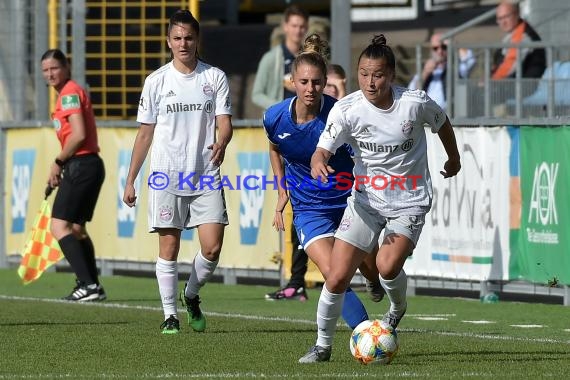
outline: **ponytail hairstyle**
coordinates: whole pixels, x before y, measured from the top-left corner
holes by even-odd
[[[293,75],[294,75],[300,65],[305,64],[311,65],[317,67],[326,78],[327,68],[327,61],[330,51],[329,46],[327,41],[323,39],[317,34],[310,34],[305,40],[300,54],[295,59],[292,64],[291,70]]]
[[[387,64],[392,70],[395,75],[395,57],[391,47],[387,45],[387,40],[383,34],[379,34],[374,36],[371,42],[362,52],[359,57],[358,62],[360,62],[363,57],[372,59],[376,59],[385,58]]]

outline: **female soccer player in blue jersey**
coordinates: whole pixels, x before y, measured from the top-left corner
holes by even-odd
[[[326,83],[327,65],[323,54],[329,46],[318,35],[314,34],[306,38],[302,51],[295,59],[292,65],[292,80],[296,90],[296,96],[285,100],[268,108],[263,116],[263,124],[270,142],[270,160],[274,174],[279,182],[278,199],[273,224],[277,230],[284,230],[283,211],[290,198],[293,210],[294,224],[301,244],[326,279],[330,266],[330,255],[334,240],[333,235],[340,223],[351,188],[346,189],[346,181],[352,181],[353,163],[348,145],[339,149],[329,163],[337,171],[327,180],[312,180],[310,172],[310,160],[320,135],[325,128],[325,124],[329,111],[337,100],[323,93]],[[343,318],[352,329],[368,317],[365,308],[354,292],[348,288],[343,309]],[[378,278],[373,264],[372,273],[364,265],[361,270],[367,277]],[[336,189],[337,180],[342,180],[344,190]]]

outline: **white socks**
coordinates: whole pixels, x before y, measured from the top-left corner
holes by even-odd
[[[173,315],[177,316],[177,303],[178,281],[177,261],[168,261],[158,257],[156,264],[156,275],[158,282],[159,288],[165,319]]]
[[[323,347],[329,347],[332,345],[333,339],[336,329],[337,321],[341,314],[344,301],[345,293],[339,294],[330,293],[324,284],[322,289],[318,304],[317,313],[317,319],[318,335],[316,345]]]
[[[400,318],[405,311],[407,306],[406,296],[407,288],[407,278],[406,274],[403,269],[402,269],[398,275],[394,279],[390,280],[386,280],[380,276],[380,281],[386,292],[391,302],[390,308],[390,312],[395,314]]]
[[[185,292],[185,296],[191,299],[195,298],[198,294],[200,289],[211,277],[217,267],[218,261],[210,261],[205,258],[199,250],[194,259],[193,263],[191,267],[191,271],[187,286]]]

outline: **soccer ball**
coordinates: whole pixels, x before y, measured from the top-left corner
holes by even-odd
[[[398,351],[398,342],[396,330],[386,323],[380,320],[367,320],[359,324],[353,331],[350,338],[350,351],[355,359],[364,364],[389,364]]]

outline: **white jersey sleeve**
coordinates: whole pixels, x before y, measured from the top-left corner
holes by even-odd
[[[423,92],[424,97],[425,95],[425,101],[423,104],[423,110],[422,115],[424,123],[430,125],[432,133],[437,133],[444,124],[447,117],[445,113],[439,105],[426,94]]]
[[[149,124],[154,124],[156,123],[159,111],[158,105],[160,102],[160,98],[157,99],[156,86],[153,86],[150,77],[147,77],[144,82],[144,84],[139,101],[137,116],[136,120],[140,123]]]
[[[215,113],[216,116],[221,115],[232,115],[231,104],[231,99],[229,87],[227,78],[226,74],[219,70],[218,71],[218,80],[216,92]]]
[[[344,144],[348,142],[350,136],[350,132],[347,127],[347,122],[340,107],[337,107],[338,101],[332,108],[328,116],[326,124],[324,129],[320,136],[317,146],[335,154],[337,149]]]

